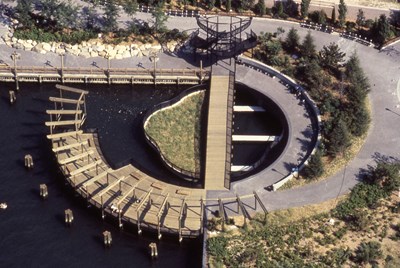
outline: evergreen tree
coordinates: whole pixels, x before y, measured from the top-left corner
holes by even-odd
[[[24,27],[29,28],[33,25],[33,21],[31,17],[32,8],[33,2],[33,0],[18,0],[16,5],[15,10],[18,20],[23,26]]]
[[[346,4],[345,4],[344,0],[340,0],[339,7],[339,25],[342,29],[343,28],[346,22],[347,8]]]
[[[304,174],[307,178],[308,179],[314,179],[320,177],[323,173],[324,172],[324,168],[321,156],[321,152],[318,150],[315,154],[310,157],[309,160],[308,165],[305,166],[304,170]]]
[[[168,17],[165,13],[161,4],[158,4],[152,13],[153,25],[153,31],[155,35],[162,33],[166,31],[166,27],[165,23],[167,22],[168,18]]]
[[[261,16],[264,16],[266,14],[266,10],[265,1],[263,0],[259,0],[256,6],[256,13]]]
[[[393,31],[392,33],[390,22],[388,18],[387,18],[385,14],[382,14],[376,22],[375,20],[372,31],[376,41],[380,46],[383,46],[385,42],[393,36]]]
[[[343,61],[346,54],[340,51],[340,49],[338,45],[334,43],[331,43],[327,46],[323,46],[323,49],[319,52],[319,56],[321,64],[326,67],[327,67],[333,71],[338,68],[338,63],[342,62]]]
[[[278,2],[277,11],[277,16],[279,17],[283,17],[284,11],[284,9],[283,2],[281,1]]]
[[[117,20],[119,16],[118,13],[118,8],[116,4],[115,0],[108,0],[103,7],[104,12],[103,19],[104,28],[106,32],[111,32],[115,31],[118,27],[118,25]]]
[[[335,25],[336,23],[336,7],[333,7],[331,15],[331,23]]]
[[[139,6],[137,0],[129,0],[127,1],[126,1],[124,6],[123,7],[123,8],[127,15],[131,16],[135,15],[138,10]]]
[[[297,31],[293,26],[289,31],[285,40],[285,45],[286,49],[290,52],[294,52],[299,46],[300,38]]]
[[[307,35],[306,35],[300,48],[301,48],[301,53],[303,57],[305,57],[310,58],[314,56],[316,52],[316,46],[315,46],[313,37],[311,35],[311,31],[308,31]]]
[[[230,12],[232,7],[231,6],[231,0],[226,0],[226,5],[225,3],[226,7],[226,12]]]
[[[306,19],[308,15],[309,8],[311,0],[302,0],[301,2],[301,6],[300,10],[301,16],[303,19]]]
[[[364,11],[361,9],[359,9],[357,15],[356,23],[357,23],[359,30],[363,25],[364,27],[365,22],[365,18]]]
[[[327,153],[332,156],[336,156],[336,154],[340,152],[342,153],[344,152],[346,148],[350,146],[350,134],[345,123],[342,119],[334,119],[332,130],[329,134],[328,132],[326,138],[328,139],[327,148]]]

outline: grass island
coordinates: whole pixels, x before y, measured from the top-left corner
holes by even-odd
[[[170,106],[158,110],[149,116],[145,122],[144,126],[145,134],[153,140],[164,160],[176,166],[180,169],[195,173],[200,173],[200,144],[201,140],[200,136],[202,127],[201,122],[205,91],[203,90],[189,94]]]

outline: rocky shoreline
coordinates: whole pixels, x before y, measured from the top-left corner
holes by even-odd
[[[164,47],[159,44],[134,44],[136,43],[128,44],[119,44],[115,45],[109,44],[104,44],[100,35],[100,38],[82,42],[82,43],[73,45],[60,42],[39,42],[32,40],[26,40],[14,38],[13,28],[7,25],[8,31],[0,37],[0,44],[5,44],[10,47],[17,49],[28,51],[33,51],[42,54],[51,53],[55,53],[59,55],[68,54],[84,57],[84,58],[99,57],[114,59],[121,59],[135,57],[146,57],[150,55],[150,53],[163,51],[174,52],[179,45],[177,41],[168,42]]]

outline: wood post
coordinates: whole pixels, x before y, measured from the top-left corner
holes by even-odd
[[[40,184],[40,197],[41,195],[42,199],[46,199],[48,196],[48,192],[47,185],[45,184]]]
[[[25,163],[25,167],[29,169],[33,168],[34,165],[32,156],[30,154],[26,154],[28,155],[25,155],[24,161]]]
[[[70,226],[72,223],[74,219],[73,213],[72,210],[68,209],[66,209],[65,212],[65,222],[67,226]]]
[[[110,232],[109,231],[105,231],[103,232],[104,246],[106,247],[110,247],[112,243],[112,237]]]

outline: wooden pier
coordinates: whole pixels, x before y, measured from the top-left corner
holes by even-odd
[[[103,216],[110,215],[118,219],[121,227],[125,222],[136,225],[139,233],[143,228],[157,232],[159,239],[163,233],[177,234],[180,240],[184,237],[196,237],[202,232],[204,207],[203,200],[204,190],[181,187],[161,182],[142,172],[130,164],[115,170],[111,168],[102,155],[96,133],[84,133],[80,128],[82,123],[70,122],[70,117],[81,118],[87,114],[84,110],[85,104],[80,102],[87,93],[85,90],[72,92],[69,87],[58,85],[62,99],[68,94],[77,93],[75,97],[76,102],[61,102],[64,109],[47,110],[51,120],[45,123],[50,129],[50,133],[47,137],[52,141],[52,149],[56,156],[61,170],[73,188],[92,205],[100,209]],[[57,124],[53,122],[69,122],[69,130],[63,129],[64,124]],[[63,111],[72,111],[76,110],[75,115],[71,112],[64,113]]]
[[[205,174],[205,189],[210,190],[230,189],[231,155],[231,134],[233,106],[234,73],[223,69],[222,74],[215,75],[214,70],[211,77],[209,98],[206,153]]]
[[[60,68],[48,67],[30,67],[22,66],[17,68],[13,68],[8,66],[0,66],[0,82],[12,82],[17,84],[20,82],[47,83],[102,84],[164,84],[185,85],[198,84],[209,77],[209,71],[201,69],[157,69],[154,73],[154,69],[132,68],[109,68],[111,69],[79,67],[81,68],[69,67]]]

